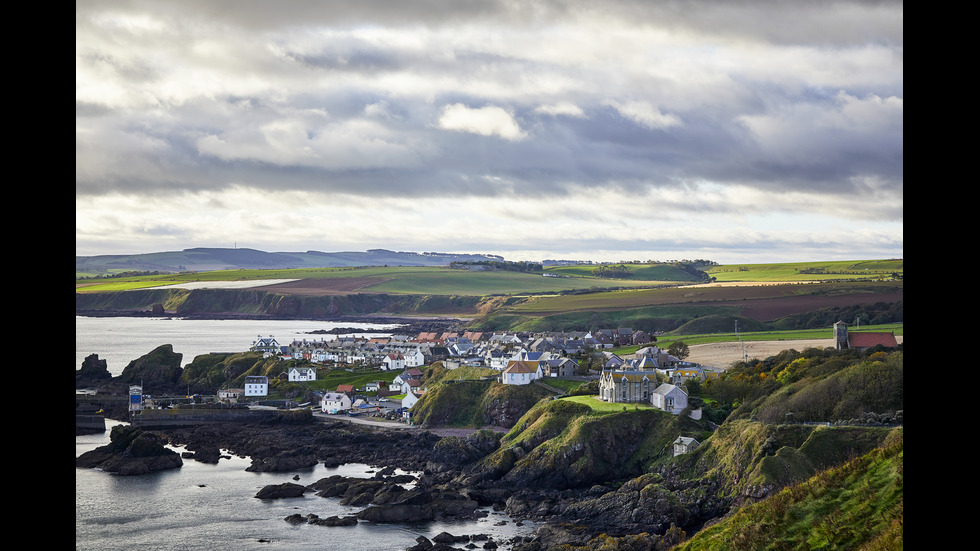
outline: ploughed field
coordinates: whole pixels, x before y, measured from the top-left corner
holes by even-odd
[[[785,350],[792,349],[800,351],[810,348],[819,348],[834,347],[834,339],[804,339],[802,340],[748,341],[743,343],[733,342],[723,342],[692,345],[688,348],[690,353],[686,360],[708,366],[722,368],[728,368],[733,363],[743,359],[743,350],[748,359],[763,359],[776,355]],[[903,336],[897,334],[896,339],[900,345],[903,341]]]

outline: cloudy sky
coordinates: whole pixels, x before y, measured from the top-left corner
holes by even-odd
[[[903,257],[903,6],[901,1],[649,1],[387,0],[333,1],[185,0],[77,1],[76,6],[76,255],[127,254],[201,247],[247,247],[270,251],[360,251],[373,248],[413,251],[494,253],[511,260],[575,259],[603,261],[705,258],[724,263]]]

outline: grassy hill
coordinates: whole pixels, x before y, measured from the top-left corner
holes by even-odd
[[[823,471],[802,482],[787,487],[778,493],[762,501],[742,508],[728,518],[695,534],[691,540],[672,549],[679,551],[721,550],[843,549],[891,550],[904,548],[904,497],[903,492],[904,450],[902,433],[898,430],[885,444],[840,466]]]

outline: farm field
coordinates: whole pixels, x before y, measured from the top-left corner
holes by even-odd
[[[508,294],[543,294],[570,290],[659,287],[697,284],[690,275],[667,264],[627,264],[629,275],[622,279],[592,277],[593,265],[547,267],[542,273],[455,270],[444,267],[387,267],[218,270],[104,279],[76,279],[76,292],[96,292],[140,289],[161,286],[197,286],[246,288],[250,283],[288,294],[322,295],[356,293],[481,295]],[[838,261],[767,264],[724,265],[709,267],[706,271],[717,283],[697,287],[712,288],[734,284],[889,279],[903,274],[903,260]],[[543,277],[544,274],[560,277]]]
[[[880,260],[826,261],[765,264],[740,264],[715,266],[704,270],[718,282],[738,282],[742,281],[759,282],[793,282],[822,280],[891,278],[895,275],[903,276],[903,259]]]
[[[839,307],[880,302],[895,302],[903,299],[903,287],[901,283],[847,282],[839,283],[792,284],[751,286],[683,287],[601,292],[577,295],[534,297],[506,308],[507,313],[528,316],[543,316],[574,312],[596,312],[643,308],[656,308],[658,315],[669,317],[675,312],[681,316],[692,313],[705,315],[709,313],[739,315],[760,320],[770,320],[794,313],[835,306]]]
[[[711,343],[693,345],[689,346],[690,354],[685,360],[708,366],[727,369],[732,363],[743,360],[743,353],[749,360],[756,359],[763,359],[776,355],[785,350],[792,349],[800,351],[809,348],[825,348],[834,346],[833,338],[816,339],[757,341],[743,341],[741,344],[735,341]],[[896,339],[899,344],[903,344],[903,337],[896,332]]]
[[[560,291],[615,287],[644,287],[677,283],[673,282],[638,280],[614,280],[595,278],[565,278],[545,277],[540,273],[524,273],[508,271],[479,271],[457,270],[441,267],[367,267],[363,268],[336,268],[281,270],[228,270],[122,278],[105,281],[76,280],[76,292],[101,292],[151,288],[165,285],[173,287],[190,286],[201,287],[207,282],[211,288],[220,288],[219,281],[235,288],[247,288],[250,281],[254,281],[266,291],[293,294],[320,296],[360,293],[449,295],[480,296],[502,294],[527,294],[556,293]],[[282,283],[268,284],[277,279]]]

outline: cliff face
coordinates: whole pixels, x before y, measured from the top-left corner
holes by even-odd
[[[95,293],[76,293],[76,312],[152,312],[161,305],[165,312],[175,315],[237,315],[316,319],[342,316],[428,314],[476,314],[482,298],[471,296],[357,294],[324,296],[289,295],[250,289],[204,289],[196,290],[174,289],[160,289]]]

